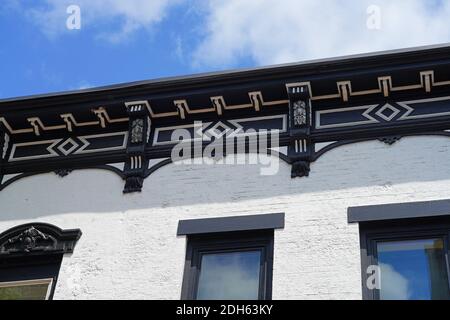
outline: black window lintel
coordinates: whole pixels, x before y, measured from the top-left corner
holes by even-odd
[[[269,229],[277,229],[284,228],[284,213],[278,213],[274,214],[251,215],[241,216],[214,218],[183,220],[179,221],[177,235],[186,235],[212,233],[224,232],[245,231]]]

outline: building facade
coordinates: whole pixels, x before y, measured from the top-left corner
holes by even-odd
[[[207,299],[214,298],[291,299],[449,299],[448,265],[450,196],[450,47],[436,47],[365,55],[264,68],[141,82],[81,91],[0,101],[0,298],[107,299]]]

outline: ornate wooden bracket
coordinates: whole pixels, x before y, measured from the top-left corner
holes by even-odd
[[[77,229],[69,230],[64,230],[52,225],[44,223],[32,223],[15,227],[0,234],[0,257],[18,256],[22,256],[31,254],[36,255],[42,255],[72,253],[77,241],[81,236],[81,230]]]
[[[127,111],[129,118],[129,125],[127,146],[126,150],[127,160],[125,164],[124,171],[126,182],[123,192],[125,193],[140,192],[143,186],[143,183],[148,165],[148,160],[145,153],[145,148],[148,141],[151,127],[151,121],[148,113],[147,102],[143,101],[138,101],[136,102],[130,102],[126,103]]]
[[[62,178],[67,176],[68,175],[73,171],[72,169],[68,169],[62,168],[63,169],[58,169],[54,171],[55,174]]]
[[[310,94],[307,86],[294,85],[292,86],[288,86],[289,108],[289,137],[288,156],[292,165],[291,174],[291,178],[309,176],[310,164],[313,152],[310,136],[311,124],[311,103]]]

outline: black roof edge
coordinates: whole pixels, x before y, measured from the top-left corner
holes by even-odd
[[[389,59],[401,62],[404,58],[412,60],[441,54],[447,55],[450,59],[450,43],[440,44],[374,52],[311,60],[252,68],[233,69],[229,70],[203,73],[181,76],[159,78],[151,80],[144,80],[90,88],[78,90],[49,93],[0,99],[0,106],[24,102],[28,103],[32,101],[72,98],[83,95],[98,94],[110,94],[116,91],[144,87],[147,89],[157,89],[174,86],[195,85],[201,85],[210,84],[215,81],[225,81],[235,78],[242,79],[267,75],[270,74],[288,72],[299,72],[301,76],[302,71],[309,71],[314,68],[335,68],[335,71],[343,70],[351,66],[356,67],[360,66],[364,67],[368,63],[377,63],[381,66],[386,64]],[[404,63],[409,63],[405,59]]]

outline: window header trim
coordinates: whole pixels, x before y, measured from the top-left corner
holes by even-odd
[[[61,254],[72,253],[77,242],[80,238],[82,234],[81,229],[72,229],[64,230],[47,223],[28,223],[11,228],[0,234],[0,258],[8,257],[35,256],[48,256],[52,254]]]
[[[442,216],[450,215],[450,199],[443,200],[419,202],[400,203],[354,207],[348,207],[348,223],[354,223],[374,221],[391,220],[413,218],[418,218]]]
[[[180,220],[178,226],[177,235],[187,235],[226,232],[259,230],[268,229],[280,229],[284,228],[284,221],[285,213],[277,213],[275,214],[249,215],[245,216],[238,216],[218,218],[195,219],[189,220]]]

